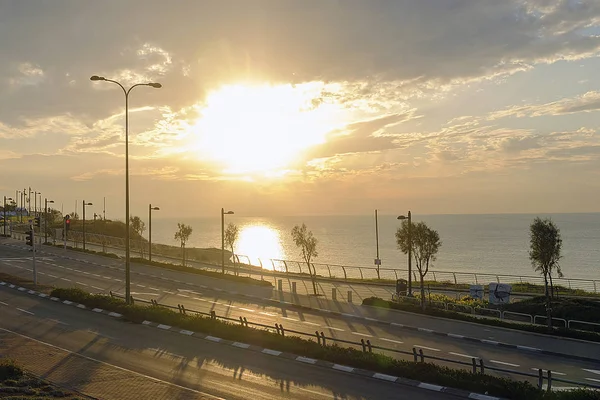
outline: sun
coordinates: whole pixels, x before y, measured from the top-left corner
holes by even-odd
[[[200,116],[192,130],[195,151],[202,160],[208,159],[223,168],[223,172],[232,174],[271,173],[285,168],[295,162],[304,150],[325,142],[327,133],[336,128],[338,123],[339,106],[331,102],[326,102],[321,98],[323,83],[307,83],[299,85],[286,84],[280,85],[263,84],[259,85],[245,84],[227,85],[209,94],[204,105],[200,110]]]

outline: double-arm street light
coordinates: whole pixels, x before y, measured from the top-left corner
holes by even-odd
[[[152,211],[157,211],[161,209],[158,207],[154,207],[153,208],[151,204],[149,204],[149,254],[149,261],[152,261],[152,215]]]
[[[125,219],[126,223],[125,240],[126,253],[125,266],[125,271],[126,301],[128,305],[131,302],[130,297],[130,234],[129,189],[129,183],[128,136],[128,96],[132,89],[138,86],[148,86],[158,89],[163,86],[159,83],[141,83],[133,85],[127,89],[120,83],[114,80],[108,79],[104,77],[94,75],[89,79],[93,81],[104,81],[113,83],[117,85],[122,89],[125,96],[125,173],[126,177],[125,200],[126,215]]]
[[[12,198],[4,196],[3,209],[3,235],[6,236],[6,216],[7,200],[13,201],[12,200]]]
[[[47,236],[48,236],[47,226],[48,214],[48,204],[50,203],[54,203],[54,201],[53,200],[49,200],[46,198],[45,198],[44,217],[44,224],[45,238],[45,242],[46,244],[48,240]]]
[[[226,214],[231,215],[235,213],[232,211],[227,211],[226,213],[222,207],[221,212],[221,223],[222,243],[222,258],[221,262],[222,266],[222,272],[224,275],[225,271],[225,266],[224,245],[224,240],[225,242],[224,233],[224,217]]]
[[[84,199],[82,203],[83,204],[83,208],[82,206],[83,212],[82,228],[83,236],[83,250],[87,249],[86,248],[86,242],[85,225],[86,216],[85,218],[86,209],[86,206],[89,206],[94,205],[90,202],[86,203]]]
[[[408,239],[407,237],[408,245],[408,290],[407,292],[408,296],[412,296],[412,252],[411,229],[412,231],[411,214],[409,210],[407,216],[402,215],[397,217],[398,220],[407,220],[408,224]]]

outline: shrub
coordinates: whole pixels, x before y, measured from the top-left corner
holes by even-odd
[[[22,368],[15,363],[13,359],[2,359],[0,362],[0,381],[13,380],[21,378],[23,376],[23,372]]]

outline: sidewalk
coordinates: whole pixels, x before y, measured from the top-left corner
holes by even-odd
[[[112,400],[123,400],[154,399],[158,400],[183,399],[188,400],[207,398],[187,389],[180,388],[157,379],[114,366],[46,344],[11,333],[4,331],[0,331],[0,349],[3,356],[14,360],[29,372],[43,379],[65,388],[77,391],[93,398]]]

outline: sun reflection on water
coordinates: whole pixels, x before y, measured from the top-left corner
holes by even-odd
[[[249,262],[254,265],[260,266],[259,258],[262,262],[263,268],[268,269],[274,269],[269,259],[284,259],[284,254],[279,231],[266,225],[253,224],[241,227],[238,241],[236,244],[236,254],[247,256],[250,260],[246,260],[245,257],[239,257],[241,262]]]

